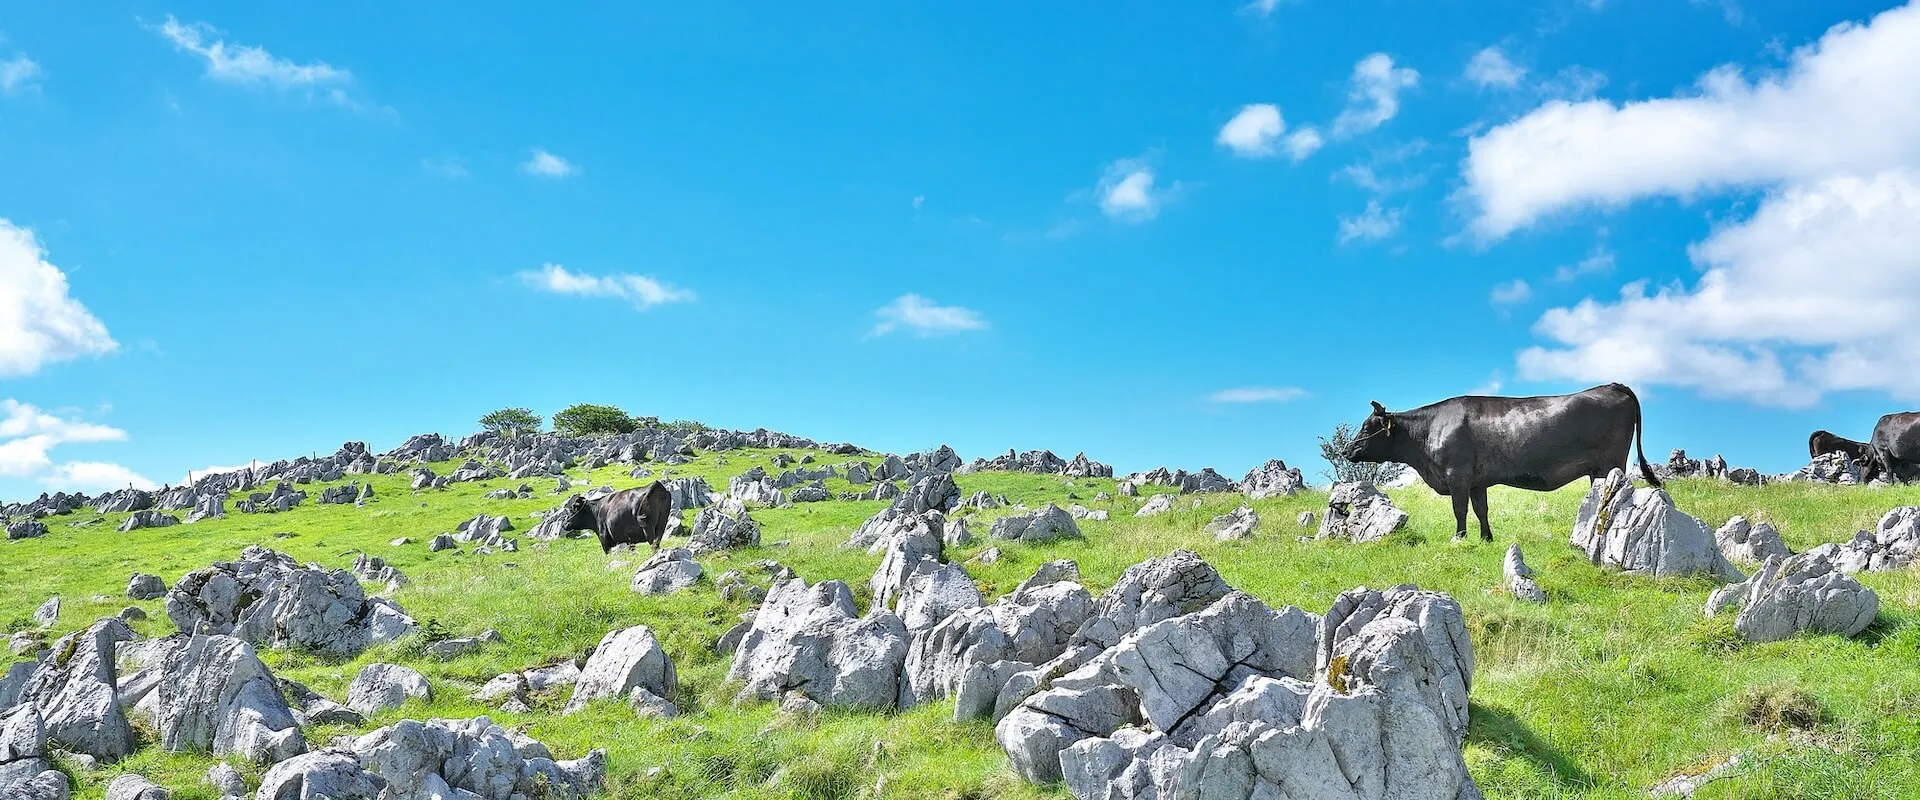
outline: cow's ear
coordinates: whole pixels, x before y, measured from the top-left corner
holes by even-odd
[[[1371,403],[1374,413],[1382,415],[1386,415],[1388,413],[1386,408],[1377,401],[1371,401]]]

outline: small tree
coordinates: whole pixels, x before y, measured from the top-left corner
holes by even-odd
[[[1338,425],[1330,437],[1319,437],[1322,456],[1331,465],[1331,472],[1325,471],[1320,473],[1335,483],[1359,481],[1368,481],[1377,484],[1390,482],[1398,478],[1406,469],[1405,465],[1391,462],[1353,462],[1343,455],[1354,439],[1354,431],[1350,425],[1343,423]]]
[[[483,429],[507,438],[516,438],[521,435],[538,431],[542,423],[542,417],[533,413],[527,408],[504,408],[491,412],[480,418],[479,422]]]
[[[610,405],[576,404],[554,414],[552,421],[556,432],[568,436],[597,436],[628,433],[638,429],[640,423],[622,409]]]
[[[686,435],[712,429],[703,423],[693,420],[672,420],[664,423],[662,427],[666,430]]]

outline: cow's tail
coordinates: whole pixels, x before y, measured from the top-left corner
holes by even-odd
[[[1626,394],[1633,403],[1634,416],[1635,448],[1641,473],[1644,479],[1653,487],[1661,487],[1662,483],[1654,473],[1644,454],[1643,439],[1643,416],[1640,402],[1631,388],[1621,384],[1616,383],[1612,385]]]

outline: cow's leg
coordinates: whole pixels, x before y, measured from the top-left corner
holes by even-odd
[[[1470,491],[1463,489],[1456,489],[1451,494],[1454,515],[1456,520],[1456,531],[1453,538],[1457,540],[1465,538],[1467,534],[1467,519],[1470,496]]]
[[[1488,513],[1488,502],[1487,488],[1481,487],[1472,490],[1471,495],[1472,507],[1480,522],[1481,539],[1485,542],[1493,542]],[[1464,535],[1464,523],[1462,523],[1462,532]]]

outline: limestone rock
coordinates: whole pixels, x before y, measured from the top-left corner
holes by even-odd
[[[166,592],[166,584],[159,576],[141,573],[134,573],[129,580],[126,596],[135,600],[147,600],[156,599],[164,596]]]
[[[1304,489],[1305,481],[1299,468],[1288,467],[1282,460],[1274,459],[1250,470],[1243,478],[1239,485],[1240,490],[1253,500],[1290,496]]]
[[[670,594],[694,586],[702,575],[702,568],[699,563],[693,560],[693,553],[687,548],[674,548],[660,551],[652,555],[636,572],[630,584],[630,589],[644,595],[657,595]]]
[[[760,543],[761,527],[750,515],[744,505],[730,499],[719,504],[703,508],[697,513],[687,548],[694,554],[705,554],[740,548],[756,546]]]
[[[387,781],[362,769],[358,760],[351,752],[328,751],[308,752],[279,763],[267,771],[255,796],[259,800],[380,800]]]
[[[371,664],[361,670],[350,684],[345,706],[364,715],[372,716],[402,706],[411,698],[430,703],[433,695],[430,684],[424,676],[411,668],[392,664]]]
[[[1081,534],[1071,514],[1050,502],[1045,508],[1025,514],[1012,515],[995,520],[990,531],[991,538],[1014,540],[1035,543],[1052,541],[1062,538],[1078,538]]]
[[[395,602],[382,598],[368,598],[351,572],[299,566],[289,557],[263,548],[248,547],[237,562],[221,562],[188,574],[168,590],[166,612],[180,632],[234,635],[257,647],[286,647],[339,657],[355,655],[369,646],[393,640],[410,633],[417,626]]]
[[[1736,515],[1714,533],[1717,549],[1727,560],[1737,563],[1761,563],[1771,557],[1787,557],[1792,555],[1777,531],[1768,523],[1751,524],[1744,516]]]
[[[1250,538],[1256,533],[1261,519],[1250,507],[1243,505],[1228,514],[1216,516],[1207,526],[1207,532],[1212,533],[1218,541],[1229,541]]]
[[[170,800],[171,793],[144,777],[133,773],[124,773],[114,778],[109,784],[105,794],[106,800]]]
[[[1873,531],[1859,531],[1852,540],[1842,543],[1827,543],[1811,549],[1809,553],[1825,556],[1840,570],[1849,574],[1864,571],[1882,571],[1902,569],[1920,561],[1920,507],[1907,506],[1892,509],[1881,518]]]
[[[227,635],[194,635],[170,648],[158,668],[161,678],[154,687],[154,724],[161,748],[171,751],[207,753],[217,757],[236,754],[256,763],[273,764],[306,751],[302,733],[273,676],[246,642]]]
[[[1745,581],[1715,590],[1705,605],[1707,617],[1732,609],[1739,609],[1734,628],[1751,642],[1768,642],[1789,639],[1803,632],[1839,634],[1848,638],[1859,633],[1873,622],[1879,609],[1878,594],[1837,569],[1825,556],[1815,554],[1785,557],[1770,556],[1761,569]]]
[[[1147,517],[1166,513],[1173,510],[1175,496],[1166,494],[1155,494],[1139,509],[1135,513],[1135,517]]]
[[[1664,489],[1633,487],[1621,469],[1615,468],[1604,481],[1595,481],[1582,503],[1571,538],[1572,544],[1586,553],[1592,564],[1617,567],[1631,574],[1662,577],[1705,573],[1724,581],[1740,581],[1744,576],[1721,554],[1709,529],[1699,519],[1678,510]]]
[[[115,653],[116,645],[137,639],[124,622],[116,618],[105,618],[56,642],[50,650],[55,656],[39,663],[21,691],[20,699],[37,707],[43,719],[47,740],[64,748],[109,762],[131,754],[135,737],[116,692],[118,681]]]
[[[1409,516],[1393,505],[1390,499],[1370,482],[1358,481],[1335,484],[1330,493],[1327,508],[1321,520],[1317,535],[1321,539],[1336,538],[1359,542],[1377,541],[1404,527]]]
[[[587,662],[564,713],[574,713],[594,700],[610,697],[627,697],[636,691],[645,691],[661,699],[678,693],[677,675],[673,663],[650,629],[643,625],[610,632],[604,636]]]
[[[741,683],[741,699],[774,700],[794,690],[827,707],[891,709],[898,703],[901,672],[910,639],[901,618],[885,611],[861,619],[854,610],[851,593],[843,582],[829,581],[810,587],[798,578],[775,583],[735,653],[727,679]]]
[[[1424,669],[1425,686],[1431,687],[1434,710],[1455,740],[1455,750],[1465,739],[1468,720],[1468,700],[1473,672],[1473,651],[1463,613],[1455,600],[1446,594],[1421,590],[1411,585],[1399,585],[1383,591],[1360,587],[1340,594],[1322,620],[1318,641],[1317,672],[1323,683],[1340,671],[1335,668],[1345,645],[1377,620],[1400,619],[1412,623],[1423,639],[1423,649],[1432,663]],[[1356,674],[1351,664],[1345,672]]]
[[[425,800],[429,798],[504,800],[545,796],[551,800],[580,800],[599,791],[604,782],[606,767],[604,751],[596,750],[575,761],[555,761],[545,745],[500,727],[484,716],[466,720],[402,721],[354,739],[352,750],[364,770],[384,781],[383,799]],[[545,783],[544,795],[534,788]]]
[[[1508,592],[1517,599],[1532,603],[1544,603],[1548,599],[1533,577],[1533,571],[1525,563],[1518,543],[1510,543],[1503,562],[1504,585]]]

